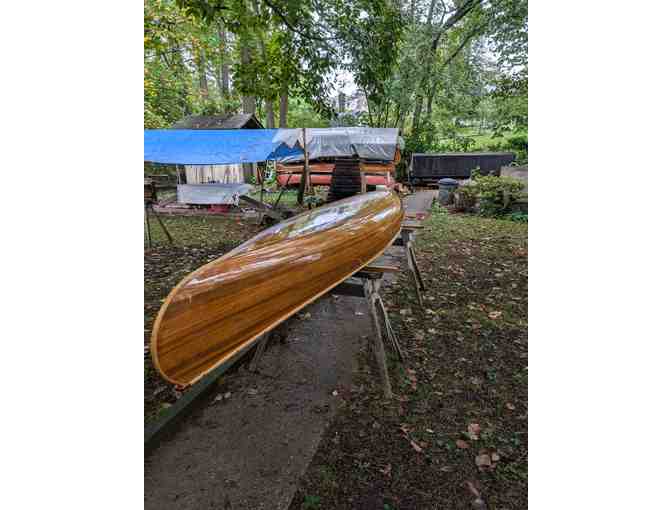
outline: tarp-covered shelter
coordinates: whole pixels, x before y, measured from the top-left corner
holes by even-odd
[[[251,176],[253,172],[252,165],[239,163],[229,164],[203,164],[199,163],[185,165],[185,176],[187,184],[221,183],[230,184],[234,183],[241,184],[245,182],[245,176]],[[262,123],[252,114],[223,114],[221,115],[194,115],[188,116],[172,125],[171,129],[188,130],[227,130],[250,129],[263,129]]]
[[[261,162],[304,153],[300,147],[289,147],[279,135],[279,129],[257,129],[253,130],[144,130],[144,160],[156,163],[191,165],[211,165]]]
[[[169,129],[169,130],[145,130],[145,161],[157,163],[183,165],[194,168],[204,176],[207,166],[239,165],[274,160],[285,163],[298,163],[304,160],[304,129]],[[305,130],[309,158],[314,161],[324,159],[355,156],[370,163],[385,162],[389,167],[384,169],[388,175],[393,170],[398,149],[403,147],[403,141],[398,135],[398,129],[392,128],[310,128]],[[178,185],[178,195],[183,202],[192,190],[180,190]],[[221,181],[217,183],[231,185],[244,182]],[[197,185],[204,186],[213,182],[200,180]],[[209,198],[213,188],[212,184],[208,189]]]
[[[209,130],[173,130],[145,130],[145,161],[188,165],[250,163],[272,160],[284,162],[303,160],[303,129]],[[383,161],[394,161],[397,148],[403,148],[403,141],[398,135],[398,128],[373,128],[349,127],[347,128],[306,128],[307,148],[310,159],[357,156],[361,159]]]
[[[403,139],[399,137],[398,128],[338,127],[336,128],[316,128],[306,129],[307,151],[310,159],[323,159],[327,158],[357,156],[361,159],[381,161],[394,161],[397,148],[403,149]],[[302,143],[301,130],[297,129],[280,130],[279,138],[292,147],[299,139]],[[297,156],[290,155],[279,160],[284,163],[303,161],[303,153]]]

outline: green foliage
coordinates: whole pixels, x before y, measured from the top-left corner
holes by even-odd
[[[301,506],[302,510],[314,510],[319,508],[321,498],[318,496],[306,495],[303,502]]]
[[[458,212],[470,212],[476,205],[478,198],[478,188],[473,184],[461,186],[455,191],[455,205],[454,209]]]
[[[442,141],[437,147],[438,152],[469,152],[475,146],[475,142],[473,138],[459,135],[460,134],[455,134],[452,138]]]
[[[329,120],[322,115],[308,102],[300,98],[295,98],[293,97],[289,99],[289,103],[287,123],[287,128],[292,128],[311,127],[315,128],[322,127],[329,127]]]
[[[516,153],[516,163],[520,165],[528,163],[528,139],[526,134],[524,135],[518,135],[503,139],[501,142],[487,143],[484,148],[490,151],[510,151]]]
[[[507,219],[511,221],[522,223],[528,223],[528,215],[529,214],[518,211],[517,212],[511,213],[505,216],[504,219]]]
[[[499,177],[492,175],[482,175],[477,171],[473,171],[472,178],[474,182],[471,186],[467,186],[474,193],[478,200],[479,213],[484,216],[489,217],[501,217],[510,212],[512,204],[523,196],[524,184],[519,180],[509,177]]]

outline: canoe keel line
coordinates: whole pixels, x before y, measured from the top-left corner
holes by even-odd
[[[154,325],[151,340],[151,352],[154,366],[165,379],[175,384],[190,385],[252,343],[262,335],[354,274],[383,253],[400,232],[403,216],[401,202],[396,193],[389,191],[376,191],[341,200],[301,214],[265,230],[233,250],[186,276],[170,293],[160,310]]]

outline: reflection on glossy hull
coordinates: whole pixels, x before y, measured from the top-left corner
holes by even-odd
[[[399,232],[403,216],[400,200],[392,191],[381,191],[358,195],[302,214],[269,228],[225,255],[193,272],[174,288],[165,301],[155,322],[151,342],[151,351],[154,365],[164,378],[176,384],[191,384],[254,340],[353,274],[381,254]]]

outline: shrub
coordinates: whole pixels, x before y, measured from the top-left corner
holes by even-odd
[[[456,135],[450,139],[445,141],[439,145],[438,144],[437,150],[440,152],[467,152],[475,146],[475,142],[473,138],[457,135]]]
[[[481,175],[475,171],[472,176],[474,183],[472,186],[478,199],[478,203],[479,213],[484,216],[493,217],[500,217],[510,212],[512,203],[523,197],[524,184],[518,180],[510,177],[500,177],[489,175]]]
[[[523,223],[528,223],[528,214],[521,212],[516,212],[509,214],[504,218],[511,221]]]
[[[478,193],[475,185],[471,184],[471,185],[460,186],[455,192],[454,210],[458,212],[470,212],[475,208],[478,197]]]
[[[516,151],[528,151],[528,141],[527,136],[516,136],[508,139],[508,147]]]

